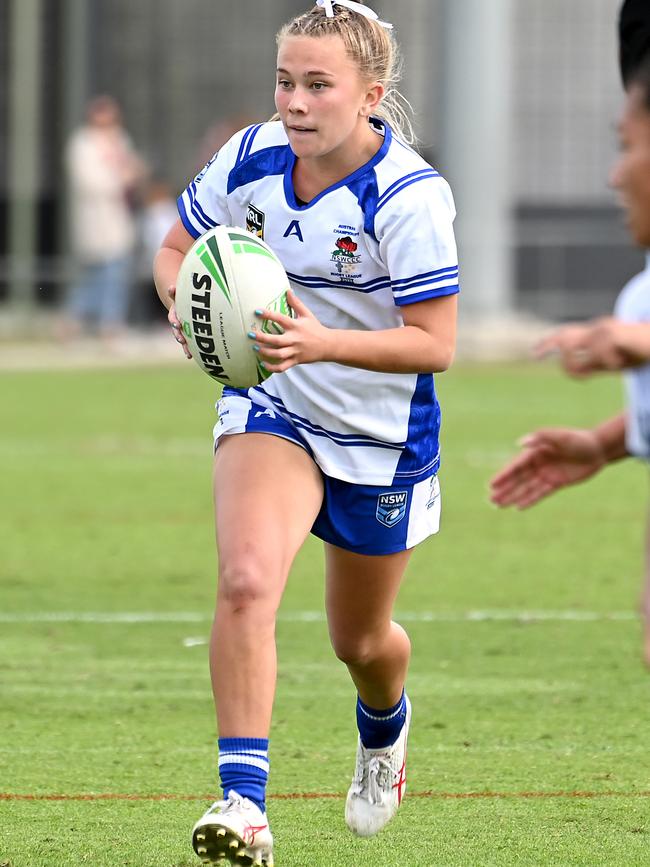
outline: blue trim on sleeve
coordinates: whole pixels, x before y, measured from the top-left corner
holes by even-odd
[[[439,173],[432,169],[428,168],[413,173],[402,178],[389,187],[379,199],[377,207],[377,213],[397,194],[409,186],[420,181],[432,178],[440,177]]]
[[[207,215],[199,203],[196,197],[196,183],[192,182],[187,190],[191,205],[191,209],[198,222],[202,223],[206,229],[214,228],[217,224],[217,222]]]
[[[406,182],[417,177],[433,173],[435,175],[439,174],[430,166],[425,166],[427,167],[415,171],[403,176],[391,184],[381,195],[379,199],[379,203],[382,204],[386,198],[390,196],[397,188]]]
[[[241,140],[240,145],[237,156],[235,162],[235,166],[242,162],[244,153],[248,139],[253,131],[255,130],[255,125],[248,127],[244,133]]]
[[[460,289],[459,285],[457,284],[451,286],[439,288],[433,288],[407,296],[394,298],[395,304],[399,307],[434,298],[450,296],[459,293]]]
[[[263,124],[260,123],[253,128],[248,138],[245,149],[243,154],[242,161],[245,161],[250,155],[252,147],[254,140],[257,135]]]
[[[183,200],[183,194],[181,194],[177,200],[179,215],[184,226],[190,235],[194,238],[198,238],[201,234],[190,221],[187,214]]]
[[[447,277],[445,276],[433,279],[429,279],[415,280],[411,283],[397,291],[393,288],[394,294],[398,297],[404,297],[414,289],[427,286],[442,288],[447,288],[458,284],[458,274]]]
[[[416,281],[430,280],[430,282],[438,282],[443,279],[450,279],[458,276],[459,269],[458,265],[454,265],[415,275],[410,277],[392,281],[392,287],[395,289],[405,289],[409,287],[409,284],[416,283]]]

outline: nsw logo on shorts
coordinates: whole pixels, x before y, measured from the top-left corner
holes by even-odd
[[[379,522],[390,529],[400,522],[406,516],[406,511],[408,495],[406,490],[401,492],[392,492],[379,495],[377,503],[376,517]]]

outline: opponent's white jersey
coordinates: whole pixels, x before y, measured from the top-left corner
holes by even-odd
[[[650,460],[650,363],[625,372],[624,376],[628,402],[628,417],[626,429],[626,443],[628,451],[632,454]],[[617,300],[615,311],[616,317],[629,322],[650,322],[650,253],[648,253],[645,270],[631,279],[622,290]]]
[[[281,259],[295,292],[327,328],[377,330],[404,326],[400,306],[458,292],[458,261],[452,223],[456,212],[448,183],[416,153],[393,137],[389,126],[373,118],[372,125],[384,141],[370,162],[305,204],[296,199],[291,176],[295,161],[281,122],[259,124],[236,133],[179,197],[179,212],[186,229],[195,238],[219,223],[243,227],[263,238]],[[440,411],[431,374],[379,373],[327,362],[296,366],[281,374],[275,374],[254,389],[256,401],[285,416],[297,427],[325,475],[357,483],[386,486],[400,480],[416,482],[438,470]]]

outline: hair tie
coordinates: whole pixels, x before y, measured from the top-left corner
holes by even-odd
[[[369,19],[373,20],[386,29],[393,29],[393,24],[380,20],[378,14],[368,7],[353,0],[315,0],[318,6],[325,9],[326,17],[331,18],[335,17],[334,5],[338,5],[346,8]]]

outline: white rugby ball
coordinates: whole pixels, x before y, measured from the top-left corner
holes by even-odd
[[[281,327],[254,314],[256,309],[265,309],[292,315],[286,296],[289,283],[284,267],[269,246],[257,236],[239,228],[222,225],[210,230],[197,239],[185,256],[177,276],[175,306],[185,337],[193,357],[201,369],[218,382],[235,387],[250,387],[258,384],[270,375],[262,366],[247,332],[258,330],[281,334]]]

